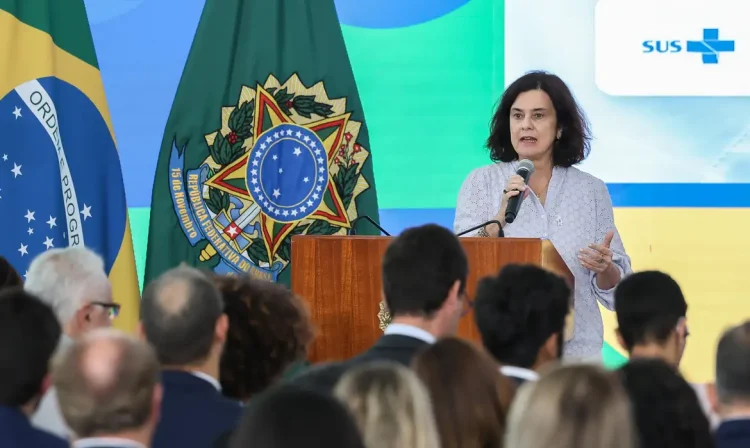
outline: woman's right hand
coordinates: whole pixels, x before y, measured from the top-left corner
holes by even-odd
[[[503,227],[506,225],[505,217],[509,199],[522,193],[527,194],[526,192],[527,186],[520,175],[513,175],[508,180],[504,188],[502,197],[500,210],[496,216],[495,219],[501,222]]]

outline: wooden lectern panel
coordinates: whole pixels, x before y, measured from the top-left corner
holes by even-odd
[[[372,345],[382,333],[379,324],[378,314],[382,297],[381,286],[381,263],[383,255],[392,238],[375,236],[317,236],[300,235],[292,237],[292,290],[306,300],[319,333],[308,356],[312,362],[346,359],[364,351]],[[504,238],[459,238],[469,260],[469,277],[467,283],[467,295],[473,300],[477,281],[483,277],[497,274],[501,267],[511,263],[535,264],[563,276],[573,286],[573,277],[562,259],[549,241],[536,239]],[[458,336],[478,341],[479,335],[474,323],[473,312],[461,319]]]

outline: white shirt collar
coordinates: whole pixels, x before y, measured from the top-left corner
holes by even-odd
[[[501,366],[499,370],[502,374],[506,376],[513,377],[521,379],[528,381],[537,381],[539,377],[538,373],[532,370],[515,366]]]
[[[395,323],[389,325],[384,332],[385,335],[399,335],[411,337],[421,340],[429,344],[434,344],[436,340],[435,336],[423,329],[414,326],[403,324]]]
[[[108,447],[147,448],[138,442],[128,439],[113,437],[105,437],[97,438],[93,437],[91,438],[85,438],[77,440],[72,443],[72,448]]]
[[[190,371],[191,374],[208,382],[220,392],[222,391],[222,389],[219,381],[213,377],[203,372],[197,371]]]

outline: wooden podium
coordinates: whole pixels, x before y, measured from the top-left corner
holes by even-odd
[[[316,362],[346,359],[367,350],[382,334],[378,315],[382,298],[381,287],[381,264],[383,255],[392,238],[377,236],[317,236],[297,235],[292,238],[292,261],[291,284],[292,290],[306,300],[310,308],[312,318],[319,332],[309,354],[309,361]],[[573,275],[549,240],[510,238],[482,238],[464,237],[460,240],[469,260],[469,275],[467,285],[468,297],[473,300],[477,281],[485,276],[496,275],[502,266],[512,263],[537,265],[564,277],[573,289]],[[462,319],[459,328],[459,337],[479,341],[472,311]]]

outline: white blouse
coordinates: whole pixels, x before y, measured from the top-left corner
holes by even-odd
[[[567,342],[564,350],[565,358],[594,358],[600,356],[603,343],[603,323],[597,300],[610,310],[614,309],[614,289],[602,290],[596,284],[595,274],[582,266],[577,257],[580,249],[591,243],[601,243],[609,230],[615,231],[611,246],[614,253],[613,261],[621,273],[621,278],[632,272],[630,260],[626,253],[618,231],[615,226],[611,198],[604,182],[575,168],[554,167],[548,189],[545,204],[541,204],[535,194],[529,194],[523,201],[515,221],[504,226],[503,231],[506,237],[531,238],[541,238],[550,240],[560,254],[575,277],[574,332],[571,340]],[[464,182],[459,193],[453,230],[457,233],[493,219],[500,208],[503,188],[508,178],[516,173],[518,162],[496,163],[473,170]],[[476,231],[465,236],[477,236]]]

